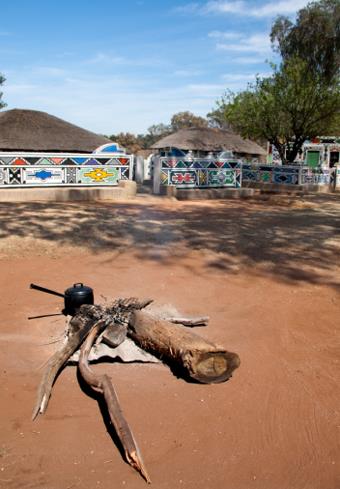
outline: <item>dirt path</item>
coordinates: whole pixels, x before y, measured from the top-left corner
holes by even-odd
[[[0,367],[0,486],[7,489],[136,488],[146,487],[143,481],[123,460],[106,431],[97,402],[79,389],[75,368],[70,367],[63,371],[56,383],[49,408],[45,416],[32,424],[30,418],[41,366],[58,344],[47,344],[61,336],[64,326],[63,316],[28,321],[29,316],[56,313],[60,307],[60,299],[29,290],[29,282],[36,282],[61,291],[74,282],[81,281],[94,287],[97,298],[123,296],[153,297],[159,304],[171,304],[184,313],[211,316],[210,325],[198,332],[240,354],[242,365],[231,380],[224,384],[208,386],[191,384],[177,378],[164,365],[109,364],[95,366],[110,373],[129,421],[139,443],[155,488],[306,489],[338,489],[340,485],[339,341],[340,289],[339,257],[340,245],[340,200],[332,197],[320,197],[300,202],[286,202],[284,206],[245,202],[183,203],[145,199],[131,203],[86,205],[52,205],[36,204],[0,205],[1,230],[0,253],[1,276]]]

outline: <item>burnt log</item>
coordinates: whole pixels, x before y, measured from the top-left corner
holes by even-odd
[[[133,311],[130,317],[128,331],[128,335],[143,349],[166,361],[170,366],[174,366],[176,370],[181,369],[191,378],[201,383],[207,384],[224,382],[230,378],[233,372],[240,364],[239,356],[197,335],[190,330],[168,321],[159,319],[143,311]]]

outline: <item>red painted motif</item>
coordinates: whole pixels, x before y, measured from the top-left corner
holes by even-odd
[[[10,164],[18,166],[23,165],[27,165],[27,163],[24,159],[20,158],[17,158]]]
[[[172,178],[172,179],[174,182],[179,184],[184,183],[193,183],[195,182],[195,178],[193,174],[187,173],[175,173]]]
[[[61,164],[64,159],[65,158],[51,158],[51,160],[54,164],[58,165]]]
[[[123,165],[125,165],[129,163],[129,159],[127,158],[118,158],[119,162]]]

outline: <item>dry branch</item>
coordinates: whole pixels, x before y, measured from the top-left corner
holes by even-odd
[[[106,374],[98,376],[89,368],[88,358],[89,354],[96,337],[100,332],[101,326],[98,322],[88,335],[81,348],[79,363],[79,369],[83,378],[90,387],[103,395],[106,403],[111,421],[122,444],[127,462],[144,477],[149,484],[151,482],[141,457],[140,452],[134,438],[129,426],[124,416],[120,406],[118,398],[110,379]]]
[[[165,320],[175,324],[181,324],[185,326],[191,327],[200,326],[206,326],[208,325],[209,317],[186,318],[172,317],[166,317]]]
[[[79,347],[93,325],[96,321],[93,317],[79,316],[80,317],[75,316],[69,323],[69,335],[66,342],[61,349],[57,350],[47,363],[42,379],[38,388],[37,400],[32,415],[32,421],[36,418],[39,413],[42,414],[46,411],[54,382],[59,371],[71,356]]]

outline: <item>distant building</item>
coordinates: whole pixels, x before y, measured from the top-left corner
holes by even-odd
[[[305,141],[301,149],[294,162],[294,164],[303,164],[312,168],[320,167],[327,168],[332,168],[336,165],[340,164],[340,136],[321,136],[310,140]],[[271,164],[281,164],[282,162],[278,153],[272,145],[268,145],[268,153],[267,162]]]
[[[213,128],[193,128],[191,129],[183,129],[176,132],[161,139],[152,145],[152,149],[157,150],[161,155],[166,156],[173,150],[180,150],[184,152],[191,152],[194,157],[206,157],[210,154],[217,154],[223,151],[229,151],[233,153],[234,157],[248,161],[266,162],[266,150],[257,144],[230,131]]]

